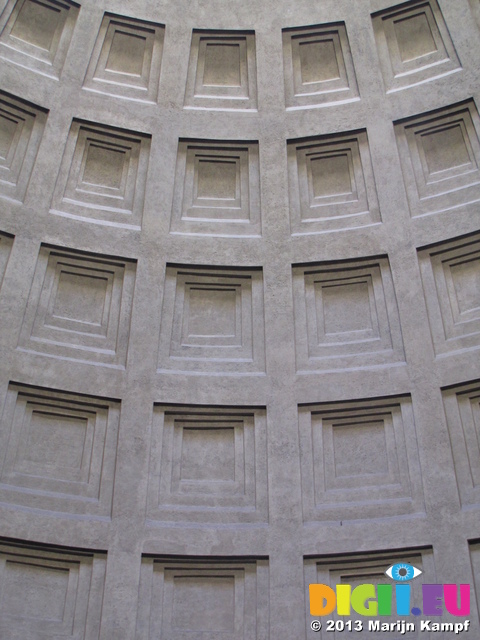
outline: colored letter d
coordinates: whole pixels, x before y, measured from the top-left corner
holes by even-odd
[[[314,616],[322,616],[330,614],[335,609],[336,601],[336,594],[329,586],[322,584],[309,584],[310,608],[310,614]]]

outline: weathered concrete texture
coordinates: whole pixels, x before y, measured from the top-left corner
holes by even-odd
[[[351,1],[159,0],[0,0],[0,636],[2,640],[282,640],[344,637],[345,633],[311,632],[307,584],[381,582],[390,564],[407,561],[424,571],[412,590],[418,601],[422,583],[478,583],[480,549],[480,113],[480,4],[478,0]],[[471,638],[480,637],[478,606],[472,591]]]

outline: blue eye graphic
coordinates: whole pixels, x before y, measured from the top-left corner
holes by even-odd
[[[417,577],[423,573],[421,570],[407,563],[397,563],[388,568],[385,572],[388,577],[396,581],[401,582],[406,582],[411,580]]]

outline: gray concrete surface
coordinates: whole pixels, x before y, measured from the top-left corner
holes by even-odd
[[[82,0],[0,0],[0,558],[0,636],[2,640],[73,639],[78,640],[274,640],[345,638],[346,633],[311,632],[307,584],[385,580],[383,572],[396,561],[408,561],[424,571],[414,586],[418,597],[421,582],[473,584],[470,638],[479,637],[480,549],[480,126],[479,113],[480,6],[478,0],[432,0],[394,5],[383,0],[249,1]],[[452,637],[416,631],[405,638]]]

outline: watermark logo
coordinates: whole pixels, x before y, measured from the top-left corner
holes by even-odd
[[[393,612],[398,616],[421,615],[430,616],[440,616],[444,613],[444,609],[453,616],[468,616],[470,612],[470,584],[422,584],[422,608],[411,606],[411,587],[410,582],[422,574],[421,570],[407,563],[396,563],[388,568],[385,573],[395,584],[361,584],[354,588],[348,584],[337,584],[335,590],[324,584],[309,584],[310,614],[317,617],[329,615],[336,609],[338,616],[350,616],[352,611],[361,616],[391,616]],[[392,610],[394,588],[395,590],[395,613]]]

